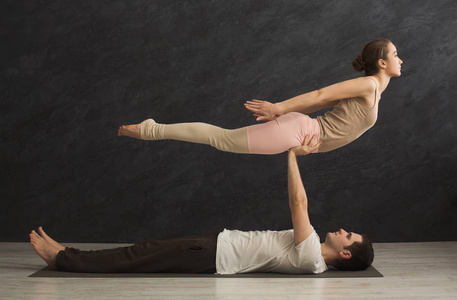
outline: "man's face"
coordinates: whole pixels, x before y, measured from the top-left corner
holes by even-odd
[[[340,229],[339,231],[327,233],[325,242],[333,248],[338,252],[343,251],[345,246],[346,247],[347,247],[351,245],[355,242],[362,242],[362,236],[359,234],[351,232],[349,233],[344,230],[345,229]]]

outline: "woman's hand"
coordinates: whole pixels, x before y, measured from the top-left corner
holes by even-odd
[[[322,142],[317,143],[318,138],[317,135],[313,135],[311,138],[310,135],[306,135],[303,145],[292,148],[288,151],[292,151],[295,155],[299,156],[300,155],[306,155],[310,153],[314,153],[318,152],[318,148],[319,148]]]
[[[277,105],[267,101],[257,100],[253,99],[255,100],[249,101],[248,100],[245,104],[246,109],[247,109],[254,113],[253,115],[256,119],[258,121],[269,121],[274,120],[278,117],[284,114],[282,113],[284,112],[280,112],[277,106]]]

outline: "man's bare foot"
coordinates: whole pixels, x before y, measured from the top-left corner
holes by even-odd
[[[30,242],[34,249],[37,254],[47,263],[48,267],[52,269],[56,269],[56,267],[55,263],[56,257],[59,251],[50,244],[43,238],[37,234],[33,229],[32,231],[29,235],[30,239]]]
[[[41,226],[39,227],[38,228],[38,232],[40,236],[55,248],[60,251],[64,251],[65,249],[66,248],[59,243],[54,240],[45,233]]]
[[[132,125],[123,125],[119,127],[118,132],[118,136],[125,136],[133,138],[140,139],[140,124],[134,124]]]

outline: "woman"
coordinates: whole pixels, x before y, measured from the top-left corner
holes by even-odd
[[[258,121],[269,121],[264,123],[232,130],[223,129],[209,124],[201,123],[182,123],[166,125],[157,123],[151,119],[146,120],[139,124],[120,126],[118,136],[126,136],[146,140],[153,140],[170,139],[210,145],[220,150],[237,153],[264,154],[275,154],[283,152],[303,144],[306,135],[319,137],[314,143],[321,143],[318,152],[327,152],[343,146],[356,139],[375,124],[381,95],[388,85],[391,77],[397,77],[401,75],[401,66],[403,62],[398,56],[397,50],[393,43],[387,39],[377,39],[368,43],[364,48],[361,55],[352,62],[355,71],[365,71],[365,76],[331,85],[324,88],[303,94],[276,104],[265,101],[257,100],[247,101],[244,106],[252,112]],[[314,119],[306,115],[330,106],[334,109]]]

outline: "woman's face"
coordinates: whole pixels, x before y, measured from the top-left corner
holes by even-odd
[[[399,58],[397,50],[395,46],[391,42],[388,46],[388,51],[387,60],[383,60],[383,64],[382,68],[384,69],[386,73],[392,77],[397,77],[401,76],[401,66],[404,62]]]

